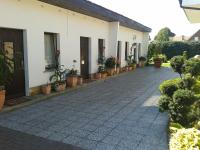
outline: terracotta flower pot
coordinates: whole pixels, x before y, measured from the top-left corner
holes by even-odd
[[[120,68],[118,66],[116,69],[116,74],[119,74],[120,72]]]
[[[5,100],[5,96],[6,92],[5,90],[0,90],[0,110],[2,110]]]
[[[139,67],[144,67],[145,65],[145,61],[140,61],[139,63]]]
[[[76,87],[78,82],[78,77],[76,76],[71,76],[67,77],[67,85],[70,87]]]
[[[57,92],[64,91],[66,88],[66,83],[61,83],[55,86],[55,91]]]
[[[107,73],[102,73],[102,77],[101,75],[102,79],[105,79],[107,77]]]
[[[161,68],[162,64],[162,61],[161,60],[158,60],[154,61],[154,66],[157,68]]]
[[[47,85],[43,85],[41,88],[42,93],[46,95],[50,94],[51,92],[51,85],[49,84]]]
[[[115,71],[115,69],[113,68],[109,68],[111,69],[107,69],[108,74],[109,76],[113,76]]]
[[[102,78],[102,74],[100,73],[95,73],[95,79],[101,79]]]
[[[137,65],[136,64],[132,64],[132,70],[134,71],[137,67]]]
[[[127,65],[125,68],[126,73],[127,72],[129,71],[129,67]]]
[[[82,85],[83,83],[83,78],[82,77],[78,77],[78,85]]]
[[[128,69],[130,71],[134,70],[133,69],[133,68],[129,66]]]
[[[124,67],[120,68],[120,73],[123,73],[124,71]]]

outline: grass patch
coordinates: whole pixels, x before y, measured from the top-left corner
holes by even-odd
[[[162,67],[166,67],[171,68],[170,63],[171,62],[166,62],[168,63],[164,63],[163,62]]]

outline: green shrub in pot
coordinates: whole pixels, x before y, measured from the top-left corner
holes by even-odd
[[[105,66],[109,75],[112,76],[114,74],[115,70],[116,62],[116,58],[114,57],[110,57],[106,59]]]

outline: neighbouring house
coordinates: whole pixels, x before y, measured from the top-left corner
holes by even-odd
[[[189,41],[200,41],[200,30],[199,30],[191,36],[188,40]]]
[[[200,0],[179,0],[179,1],[181,8],[183,8],[184,11],[188,19],[191,23],[200,23]]]
[[[65,66],[67,68],[72,68],[73,64],[73,60],[77,60],[76,69],[77,68],[82,76],[87,77],[97,72],[98,68],[98,57],[102,55],[106,57],[112,56],[116,57],[118,56],[122,66],[126,65],[125,57],[129,54],[132,53],[137,61],[140,56],[146,56],[149,42],[149,35],[151,29],[139,23],[124,16],[88,1],[84,0],[1,0],[0,9],[0,16],[1,20],[0,25],[0,47],[8,52],[6,55],[11,59],[13,75],[12,83],[6,86],[7,94],[6,98],[14,98],[25,95],[28,96],[33,94],[38,90],[40,86],[49,82],[49,78],[52,73],[52,69],[55,65],[55,53],[60,52],[60,64]]]
[[[188,41],[189,37],[187,36],[182,35],[180,36],[175,36],[170,38],[171,41]]]

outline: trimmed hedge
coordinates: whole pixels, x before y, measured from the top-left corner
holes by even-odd
[[[190,58],[200,54],[200,42],[178,42],[171,41],[167,42],[154,42],[150,43],[148,53],[148,59],[150,59],[156,54],[165,54],[167,57],[167,59],[170,59],[175,56],[179,55],[183,55],[183,52],[186,51],[187,51],[188,57]]]

